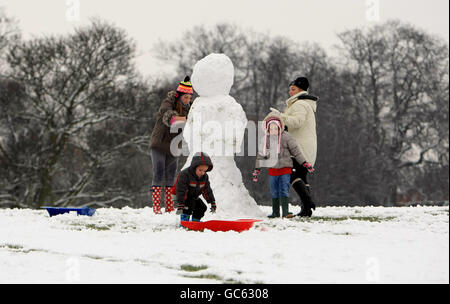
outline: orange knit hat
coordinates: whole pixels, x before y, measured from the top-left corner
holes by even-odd
[[[180,83],[176,91],[180,93],[189,94],[193,94],[193,89],[192,85],[190,81],[190,77],[188,76],[186,76],[184,80],[185,81],[180,82]]]

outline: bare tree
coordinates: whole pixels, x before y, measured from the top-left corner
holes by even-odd
[[[26,107],[19,117],[28,122],[28,127],[36,126],[31,132],[37,132],[32,139],[35,149],[21,159],[17,159],[14,165],[32,173],[26,187],[23,200],[26,205],[38,207],[45,203],[55,202],[54,178],[60,167],[59,161],[69,143],[80,146],[85,146],[87,129],[103,122],[111,116],[109,112],[97,109],[93,104],[96,96],[113,87],[124,77],[130,76],[134,70],[131,61],[134,54],[134,45],[123,31],[95,19],[89,27],[77,29],[75,33],[67,37],[51,37],[39,38],[13,45],[7,54],[7,61],[11,68],[9,78],[24,86]],[[0,158],[11,160],[16,158],[3,148]],[[76,184],[83,184],[86,178],[81,176]]]
[[[176,62],[179,71],[184,73],[191,70],[196,61],[213,52],[222,52],[229,56],[233,62],[236,74],[235,81],[231,94],[243,105],[249,119],[260,120],[269,112],[269,107],[277,107],[282,110],[286,106],[284,102],[288,97],[288,85],[296,77],[302,75],[308,77],[312,84],[312,92],[319,94],[324,94],[325,100],[336,92],[338,87],[333,76],[335,72],[325,51],[319,45],[306,43],[300,44],[281,36],[272,37],[271,35],[247,31],[229,24],[220,24],[209,30],[203,27],[198,27],[183,34],[182,44],[178,42],[160,43],[156,47],[162,55],[161,58],[166,62]],[[258,201],[271,201],[268,193],[259,191],[258,186],[250,182],[245,184]],[[238,158],[237,161],[245,176],[252,168],[255,159],[249,158]],[[329,90],[329,85],[334,85],[336,90]],[[266,183],[264,175],[260,182]],[[332,139],[337,141],[338,137]]]
[[[316,175],[312,175],[314,195],[322,202],[360,202],[374,204],[395,203],[398,186],[405,187],[414,179],[408,168],[418,168],[427,164],[443,165],[448,164],[448,110],[448,46],[440,40],[410,26],[394,21],[371,27],[372,28],[351,30],[340,34],[341,46],[340,56],[331,59],[318,44],[303,43],[299,44],[289,39],[248,31],[224,23],[209,30],[202,27],[183,33],[183,43],[161,43],[158,47],[167,60],[178,63],[180,72],[189,72],[195,62],[211,52],[226,52],[237,66],[235,84],[232,93],[242,104],[251,119],[259,120],[268,112],[270,105],[283,109],[289,81],[300,75],[309,77],[311,85],[310,93],[320,96],[317,114],[317,128],[319,145]],[[252,160],[238,161],[244,173],[250,169]],[[253,195],[261,196],[252,183],[246,183]]]
[[[448,112],[448,46],[442,41],[408,25],[394,21],[375,26],[367,30],[350,30],[339,35],[343,46],[343,56],[348,59],[347,66],[352,68],[354,89],[353,96],[360,100],[359,109],[365,121],[371,143],[367,152],[383,160],[376,165],[381,173],[380,178],[387,194],[383,202],[395,204],[398,186],[401,182],[401,170],[407,167],[416,166],[433,161],[430,153],[445,154],[444,148],[449,139],[438,136],[443,121],[436,122],[434,118],[439,111]],[[442,99],[447,92],[447,107],[442,108]]]
[[[5,54],[7,49],[11,44],[16,42],[20,39],[21,35],[17,20],[11,17],[6,14],[6,10],[0,6],[0,75],[4,73],[5,67]]]
[[[197,26],[190,30],[183,33],[181,41],[165,43],[163,40],[154,46],[159,59],[165,62],[175,63],[178,71],[182,74],[187,74],[191,73],[193,67],[196,62],[211,53],[225,53],[232,59],[236,72],[235,76],[237,84],[246,77],[248,66],[248,61],[246,49],[247,43],[247,38],[243,31],[235,25],[224,23],[220,23],[209,29],[204,26]]]

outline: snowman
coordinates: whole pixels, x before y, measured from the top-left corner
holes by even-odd
[[[210,182],[217,204],[217,214],[226,217],[256,217],[264,215],[243,184],[241,171],[237,168],[234,158],[234,153],[239,153],[247,124],[246,115],[242,107],[234,98],[229,95],[234,79],[234,67],[230,58],[223,54],[210,54],[196,63],[191,79],[194,90],[198,93],[199,97],[195,99],[189,113],[183,133],[183,137],[189,148],[189,154],[184,169],[190,165],[193,155],[197,152],[205,152],[210,156],[214,166],[213,170],[208,173]]]

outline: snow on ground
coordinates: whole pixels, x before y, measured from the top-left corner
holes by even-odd
[[[154,215],[151,208],[137,209],[98,209],[93,217],[66,214],[52,217],[44,210],[30,210],[6,209],[0,210],[0,283],[445,283],[449,284],[449,207],[421,207],[395,208],[373,207],[334,207],[318,208],[311,219],[283,219],[267,220],[255,224],[251,230],[240,233],[235,232],[189,231],[177,227],[177,217],[173,214]],[[221,219],[220,214],[207,214],[206,219]],[[269,215],[270,207],[261,207]],[[291,211],[298,212],[298,207],[292,206]]]

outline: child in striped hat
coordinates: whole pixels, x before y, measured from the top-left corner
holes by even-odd
[[[255,169],[253,173],[254,179],[257,183],[258,177],[265,162],[272,160],[272,163],[264,165],[269,167],[268,171],[270,180],[270,190],[272,198],[272,207],[273,211],[269,218],[273,218],[280,217],[280,204],[282,211],[282,217],[293,217],[292,213],[289,213],[289,200],[290,178],[292,171],[293,163],[292,158],[296,158],[297,162],[307,168],[309,172],[313,172],[314,168],[307,162],[293,137],[288,132],[284,130],[284,125],[279,114],[273,111],[264,119],[265,135],[262,149],[263,153],[258,153],[256,160]],[[276,144],[276,148],[269,146]],[[274,152],[276,155],[269,155]]]

